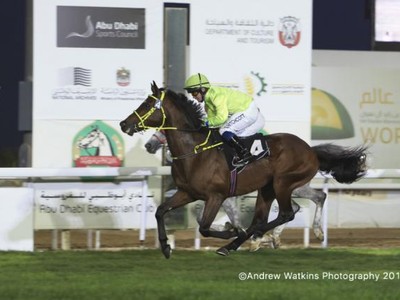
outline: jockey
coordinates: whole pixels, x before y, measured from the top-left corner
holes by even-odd
[[[237,164],[246,164],[252,156],[249,151],[238,137],[242,137],[252,135],[256,133],[264,127],[265,121],[254,101],[252,97],[240,91],[224,87],[212,86],[206,76],[200,73],[189,76],[185,83],[184,89],[193,96],[193,98],[199,102],[204,102],[207,116],[204,122],[205,126],[210,127],[215,127],[219,128],[219,132],[223,138],[229,145],[235,149],[239,157]]]

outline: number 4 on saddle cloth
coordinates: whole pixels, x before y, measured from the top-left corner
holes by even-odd
[[[270,155],[270,150],[266,140],[266,136],[261,133],[257,133],[250,136],[244,137],[240,137],[242,144],[248,149],[252,156],[249,161],[244,164],[240,165],[236,163],[238,160],[238,156],[236,152],[227,142],[223,142],[222,146],[228,166],[230,170],[230,183],[229,192],[230,196],[234,195],[236,190],[237,180],[237,174],[241,172],[245,167],[253,162],[262,158]],[[218,132],[213,132],[214,138],[220,141],[224,140]]]
[[[252,156],[249,161],[244,164],[240,164],[236,163],[238,160],[238,156],[234,148],[232,148],[227,142],[223,142],[223,148],[225,155],[226,160],[228,164],[230,170],[239,173],[244,169],[244,167],[254,161],[258,160],[262,158],[270,155],[270,151],[266,140],[266,136],[261,133],[257,133],[251,136],[243,137],[239,137],[244,146],[248,149]],[[219,141],[224,141],[218,132],[213,131],[214,139]]]

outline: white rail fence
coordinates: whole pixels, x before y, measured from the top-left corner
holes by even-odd
[[[356,190],[373,191],[400,191],[400,169],[369,169],[364,178],[352,184],[341,184],[333,180],[331,176],[323,176],[319,174],[313,179],[310,186],[317,189],[321,189],[328,195],[324,205],[322,220],[323,220],[323,230],[325,234],[325,238],[321,245],[323,247],[328,247],[328,210],[329,212],[330,195],[329,191],[335,190],[336,191]],[[400,198],[398,198],[395,205],[395,210],[400,210]],[[400,220],[397,213],[397,220]]]
[[[170,167],[145,167],[131,168],[126,167],[122,168],[0,168],[0,180],[18,180],[23,182],[23,187],[0,187],[0,250],[11,250],[34,251],[33,232],[37,229],[53,229],[52,247],[57,248],[57,230],[62,229],[62,248],[69,249],[68,229],[89,229],[88,234],[94,229],[108,229],[112,228],[125,229],[140,229],[139,236],[140,241],[144,241],[149,222],[155,218],[146,218],[150,213],[148,209],[148,176],[170,175]],[[91,243],[92,234],[88,235],[88,247]],[[96,245],[98,244],[99,232],[96,231]],[[156,210],[153,203],[152,211]],[[97,179],[101,183],[96,183]]]
[[[62,240],[62,248],[68,249],[67,229],[88,229],[88,246],[92,244],[92,232],[96,229],[96,249],[99,244],[99,229],[108,228],[131,229],[140,229],[139,238],[141,242],[145,240],[146,229],[155,228],[154,222],[154,217],[148,218],[149,214],[154,214],[155,207],[149,213],[148,183],[149,176],[170,175],[170,167],[125,167],[121,168],[0,168],[0,180],[19,180],[23,182],[23,187],[0,187],[0,229],[0,250],[12,250],[33,251],[33,230],[38,229],[54,229],[52,244],[53,248],[57,245],[57,230],[62,228],[66,235]],[[321,247],[328,247],[328,227],[329,190],[381,190],[400,191],[400,170],[392,170],[369,170],[364,179],[350,185],[339,184],[330,178],[317,175],[310,185],[314,188],[322,189],[328,194],[328,198],[324,206],[323,225],[326,237]],[[50,216],[41,223],[35,222],[36,215],[41,213]],[[100,179],[102,188],[85,184],[90,180],[95,181]],[[58,215],[69,216],[68,221],[56,219]],[[54,189],[53,182],[58,182]],[[81,214],[85,209],[87,214]],[[304,245],[309,245],[307,240]],[[84,208],[82,202],[86,203]]]

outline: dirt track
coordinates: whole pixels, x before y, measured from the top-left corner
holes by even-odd
[[[379,248],[400,247],[400,228],[372,228],[370,229],[330,229],[328,232],[328,247],[364,247]],[[125,231],[117,230],[102,230],[100,236],[101,248],[131,248],[143,246],[147,248],[155,248],[155,230],[148,230],[146,233],[146,238],[143,244],[139,242],[139,232],[136,230],[129,230]],[[286,229],[281,236],[282,247],[303,247],[303,230],[299,229]],[[179,230],[174,233],[176,248],[194,248],[194,242],[195,234],[194,230]],[[87,230],[70,230],[71,249],[83,249],[87,248]],[[35,249],[51,249],[51,242],[52,232],[43,230],[35,232]],[[218,247],[226,244],[228,241],[219,240],[212,238],[205,238],[201,237],[201,248],[210,247]],[[321,247],[321,242],[316,239],[310,229],[310,247],[316,248]],[[58,235],[58,248],[61,248],[60,236],[60,232]],[[248,243],[243,246],[248,248]]]

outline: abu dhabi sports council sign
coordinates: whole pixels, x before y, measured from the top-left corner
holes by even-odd
[[[163,66],[163,2],[159,0],[95,0],[41,0],[33,2],[33,83],[33,122],[32,165],[36,167],[53,166],[53,167],[70,166],[78,157],[71,157],[71,142],[76,134],[85,126],[99,120],[111,122],[115,130],[119,130],[118,122],[129,112],[139,105],[147,95],[152,81],[162,82]],[[85,157],[85,166],[89,162],[93,162],[92,157]],[[102,156],[97,162],[104,161]],[[125,150],[118,148],[118,153]],[[113,149],[117,147],[112,141]],[[111,160],[116,161],[111,154]]]
[[[162,37],[163,29],[162,23],[163,5],[161,0],[146,1],[142,0],[95,0],[96,4],[90,0],[43,0],[34,2],[33,19],[34,23],[33,58],[34,86],[33,91],[33,123],[40,119],[67,120],[119,120],[123,112],[130,111],[146,97],[151,81],[161,82],[163,71],[162,67],[163,47]],[[153,70],[150,72],[143,72],[143,70]]]
[[[104,7],[63,6],[57,6],[57,47],[108,48],[145,49],[145,8],[126,8]]]

